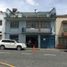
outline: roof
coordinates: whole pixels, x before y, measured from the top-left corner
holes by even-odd
[[[67,14],[63,15],[57,15],[57,17],[62,18],[67,18]]]
[[[51,15],[55,16],[56,12],[55,8],[54,7],[51,11],[43,12],[44,11],[40,12],[18,12],[18,11],[14,13],[9,9],[8,9],[10,13],[6,12],[7,15],[10,15],[8,14],[13,15],[11,14],[15,15],[16,14],[23,17],[23,16],[28,17],[37,17],[35,16],[40,17],[50,17]]]
[[[67,24],[67,20],[63,20],[62,22],[63,24]]]
[[[35,16],[42,16],[46,17],[48,13],[49,15],[49,12],[21,12],[22,15],[27,17],[28,16],[34,17]]]

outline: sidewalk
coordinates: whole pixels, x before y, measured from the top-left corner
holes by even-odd
[[[39,51],[44,50],[56,51],[67,51],[67,49],[62,49],[50,48],[35,48],[37,50],[41,50]],[[33,48],[25,48],[28,50],[32,50]]]

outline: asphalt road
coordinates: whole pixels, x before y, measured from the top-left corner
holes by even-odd
[[[67,67],[67,52],[65,52],[57,50],[50,50],[52,49],[48,50],[47,49],[43,50],[36,50],[32,52],[32,50],[24,50],[20,51],[14,50],[0,50],[0,67]]]

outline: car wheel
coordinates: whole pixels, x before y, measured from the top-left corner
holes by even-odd
[[[0,46],[0,49],[3,50],[5,49],[5,46]]]
[[[19,47],[18,45],[17,50],[21,50],[22,49],[20,45]]]

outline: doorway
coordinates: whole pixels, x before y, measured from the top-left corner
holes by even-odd
[[[41,41],[41,48],[55,48],[55,35],[41,35],[41,39],[40,37]]]
[[[26,35],[26,43],[28,48],[32,48],[33,46],[34,45],[37,49],[38,47],[38,36],[36,35]]]

